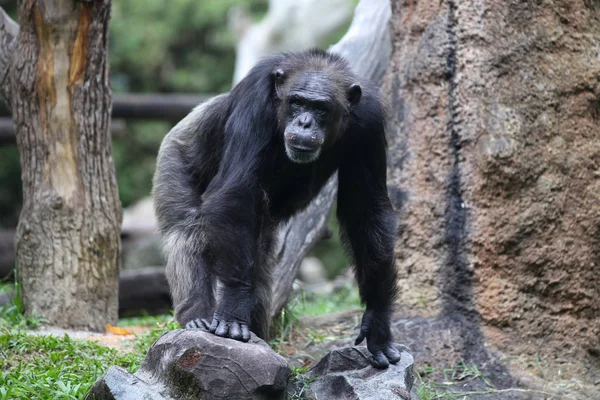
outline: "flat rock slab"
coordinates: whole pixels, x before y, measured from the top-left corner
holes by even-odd
[[[253,399],[260,400],[283,399],[290,371],[286,360],[274,352],[265,342],[253,335],[249,343],[245,343],[219,337],[201,330],[175,330],[164,335],[153,344],[139,371],[132,374],[121,368],[112,367],[93,386],[86,398],[90,400],[122,400],[145,399],[153,400],[172,399],[220,399],[239,400]]]
[[[401,345],[396,345],[401,354],[401,361],[385,370],[379,370],[372,367],[369,362],[370,354],[366,347],[347,347],[335,350],[329,353],[304,376],[310,387],[308,398],[335,400],[339,399],[350,400],[386,400],[397,399],[408,400],[412,399],[410,394],[414,381],[414,375],[413,368],[414,360],[408,348]]]

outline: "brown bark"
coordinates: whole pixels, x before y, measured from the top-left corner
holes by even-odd
[[[600,352],[600,128],[599,120],[600,88],[600,7],[597,2],[557,0],[540,2],[486,1],[398,1],[393,1],[393,59],[386,79],[393,110],[390,134],[390,186],[395,206],[401,210],[402,229],[397,253],[401,284],[400,305],[406,313],[425,315],[461,315],[478,325],[491,343],[516,355],[533,354],[580,365],[584,369],[570,368],[572,373],[591,372]]]
[[[110,0],[81,2],[72,0],[46,1],[23,0],[19,6],[20,31],[10,65],[10,107],[17,130],[17,143],[20,151],[23,187],[23,206],[17,230],[17,254],[18,278],[22,285],[23,303],[28,314],[37,313],[53,325],[103,331],[106,323],[116,323],[117,315],[118,263],[120,248],[119,230],[121,217],[109,132],[111,102],[107,61]]]
[[[4,98],[6,102],[10,102],[10,96],[11,92],[10,87],[9,73],[11,69],[11,62],[16,43],[15,39],[19,31],[19,27],[8,15],[4,10],[0,8],[0,95]]]

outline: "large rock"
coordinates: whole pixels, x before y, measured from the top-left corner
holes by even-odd
[[[179,399],[195,399],[260,400],[283,399],[290,371],[286,360],[274,352],[265,342],[253,335],[248,344],[218,337],[200,330],[177,330],[165,334],[153,344],[139,371],[132,374],[119,367],[112,367],[93,386],[86,398],[90,400]]]
[[[405,315],[438,316],[457,315],[473,323],[473,331],[482,334],[481,342],[486,341],[534,366],[538,356],[558,377],[596,380],[600,374],[600,257],[600,60],[598,53],[600,10],[598,2],[561,0],[533,1],[429,1],[392,1],[394,52],[386,83],[391,99],[389,185],[393,201],[402,216],[397,255],[401,290],[399,303]]]
[[[369,362],[370,354],[366,347],[347,347],[334,350],[321,359],[307,374],[299,379],[299,387],[301,392],[303,382],[311,382],[305,398],[336,400],[388,400],[392,399],[411,400],[410,394],[414,381],[413,365],[414,359],[406,346],[396,345],[401,352],[401,361],[385,370],[379,370],[372,367]]]

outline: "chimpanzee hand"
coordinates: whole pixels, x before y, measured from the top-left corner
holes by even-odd
[[[215,313],[213,317],[212,322],[204,318],[197,318],[192,320],[185,325],[185,329],[202,329],[218,336],[225,337],[246,342],[250,339],[250,335],[248,327],[246,323],[230,319],[223,318]]]
[[[400,353],[396,348],[392,341],[389,323],[389,312],[379,312],[367,309],[363,316],[359,335],[355,341],[355,345],[360,344],[366,337],[368,350],[373,354],[369,361],[373,367],[380,369],[387,369],[390,363],[395,364],[401,359]]]
[[[250,332],[247,323],[236,318],[228,317],[218,313],[214,313],[213,319],[208,331],[218,336],[230,338],[244,342],[248,342],[250,338]]]

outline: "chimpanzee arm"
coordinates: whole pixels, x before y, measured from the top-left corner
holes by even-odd
[[[236,164],[217,174],[204,193],[201,211],[201,222],[206,235],[207,251],[207,258],[220,283],[218,304],[209,330],[217,335],[245,341],[249,339],[248,328],[250,324],[252,311],[257,304],[257,299],[254,276],[259,258],[258,242],[263,205],[262,190],[257,179],[253,174],[253,168],[242,160],[236,160]]]
[[[348,133],[348,140],[339,171],[338,207],[337,212],[344,240],[351,251],[355,265],[355,271],[361,298],[366,307],[356,345],[366,338],[369,351],[373,354],[371,362],[375,368],[387,368],[390,362],[395,364],[401,356],[393,344],[390,329],[390,319],[396,294],[396,271],[394,263],[394,246],[396,235],[396,216],[387,194],[386,177],[386,145],[383,118],[378,108],[370,110],[364,105],[359,120]]]
[[[259,176],[264,168],[265,154],[270,154],[271,139],[277,123],[277,118],[272,99],[272,62],[265,61],[256,66],[230,93],[226,121],[224,125],[224,151],[218,171],[204,192],[200,218],[206,235],[207,258],[221,284],[217,308],[209,330],[218,335],[244,340],[249,340],[248,328],[254,313],[261,308],[259,297],[261,283],[265,281],[259,262],[260,258],[259,249],[265,202],[264,193]]]

